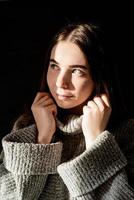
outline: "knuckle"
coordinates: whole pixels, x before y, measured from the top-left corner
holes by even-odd
[[[87,106],[84,106],[83,108],[83,112],[86,113],[90,113],[91,112],[91,108]]]
[[[87,105],[91,105],[92,103],[92,101],[88,101]]]
[[[34,108],[34,104],[31,105],[31,110],[35,109]]]
[[[101,110],[102,113],[106,111],[106,107],[104,105],[103,107],[102,105]]]
[[[32,103],[31,109],[34,110],[38,108],[39,106],[38,105],[34,103],[33,105]]]
[[[41,92],[37,92],[36,97],[37,95],[37,97],[41,95]]]

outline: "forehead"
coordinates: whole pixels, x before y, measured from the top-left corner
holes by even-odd
[[[63,62],[68,65],[72,64],[87,65],[87,60],[84,54],[80,48],[75,44],[71,42],[67,41],[62,41],[58,43],[52,48],[50,59],[54,59],[59,63],[63,63]]]

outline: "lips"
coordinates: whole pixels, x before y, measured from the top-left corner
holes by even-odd
[[[72,97],[72,95],[64,94],[59,94],[57,93],[58,96],[65,97]]]
[[[59,100],[68,100],[72,98],[74,96],[68,92],[65,93],[64,91],[56,91],[56,94]]]
[[[61,90],[57,90],[56,93],[56,95],[66,97],[72,97],[73,95],[68,91]]]

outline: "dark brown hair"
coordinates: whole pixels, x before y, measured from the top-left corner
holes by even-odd
[[[121,120],[126,116],[126,111],[120,91],[119,84],[119,80],[117,76],[117,71],[114,65],[110,65],[105,56],[102,42],[104,38],[103,39],[103,34],[99,28],[99,27],[89,23],[73,23],[67,25],[60,30],[53,38],[48,49],[48,51],[46,54],[45,60],[44,64],[43,75],[41,82],[40,91],[43,92],[43,91],[50,92],[47,83],[46,78],[49,62],[50,57],[52,48],[59,42],[62,41],[69,41],[77,45],[82,51],[86,57],[89,63],[90,67],[90,72],[93,80],[95,84],[95,90],[93,91],[93,95],[99,95],[106,92],[110,95],[109,96],[112,108],[112,113],[109,124],[109,127],[111,127],[117,123]]]

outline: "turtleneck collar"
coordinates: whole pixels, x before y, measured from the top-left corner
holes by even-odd
[[[70,115],[66,123],[67,124],[63,124],[59,119],[56,119],[57,124],[58,128],[62,131],[63,134],[70,135],[74,135],[78,134],[82,132],[82,124],[81,126],[82,122],[82,114],[81,116],[75,115]]]

